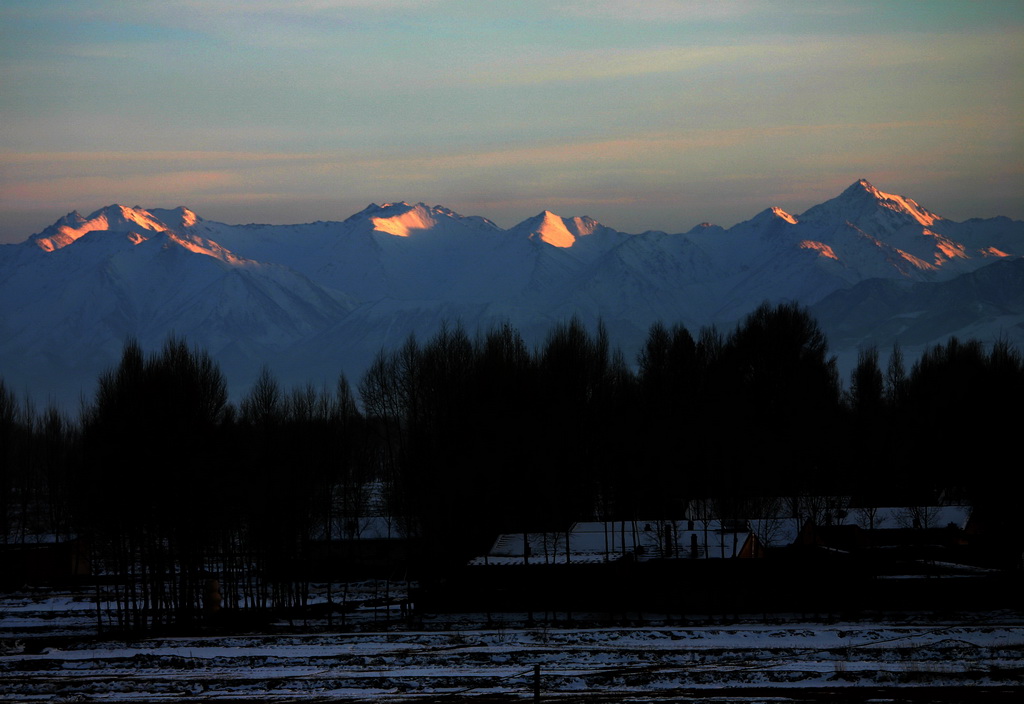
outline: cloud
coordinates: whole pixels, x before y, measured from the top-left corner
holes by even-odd
[[[841,169],[844,159],[831,153],[832,146],[840,142],[858,144],[866,155],[879,158],[894,153],[914,155],[916,145],[908,136],[921,133],[956,133],[970,126],[952,119],[928,118],[920,120],[867,123],[796,124],[728,129],[682,129],[641,133],[628,137],[571,141],[538,140],[528,145],[437,151],[428,146],[379,151],[257,152],[148,151],[132,152],[44,152],[0,155],[0,198],[6,206],[54,205],[91,199],[103,204],[115,198],[147,203],[255,198],[254,194],[288,194],[295,199],[344,191],[364,194],[371,199],[398,195],[419,200],[424,191],[443,191],[454,195],[486,185],[512,199],[521,190],[563,192],[571,184],[579,198],[584,187],[619,188],[619,198],[666,183],[715,177],[715,172],[745,161],[745,173],[756,173],[777,161],[776,152],[785,155],[788,169]],[[938,166],[939,156],[933,153],[929,163]]]
[[[477,83],[496,84],[521,84],[555,82],[575,82],[598,79],[621,78],[660,73],[697,71],[710,65],[745,60],[768,53],[794,53],[796,49],[789,47],[742,46],[738,47],[713,46],[709,47],[662,47],[635,49],[614,49],[561,52],[539,58],[528,56],[512,64],[493,65],[473,75],[472,79]]]
[[[1007,58],[1022,55],[1019,32],[1007,31],[996,35],[960,36],[937,34],[908,35],[897,40],[887,36],[865,37],[836,37],[815,40],[783,38],[777,40],[713,45],[662,46],[636,46],[608,49],[557,49],[540,54],[528,53],[512,58],[504,57],[471,73],[469,79],[478,84],[499,85],[538,84],[554,82],[577,84],[585,81],[629,78],[659,74],[690,74],[711,75],[726,81],[748,83],[752,78],[768,73],[784,74],[790,72],[821,74],[843,70],[863,75],[866,71],[913,67],[923,71],[918,81],[941,70],[964,70],[965,65],[997,67],[1006,65]],[[879,76],[884,82],[891,77]]]
[[[286,153],[269,151],[261,152],[223,151],[154,151],[87,151],[10,153],[0,154],[0,163],[19,165],[34,165],[70,163],[105,164],[148,163],[169,164],[179,162],[257,162],[307,160],[317,156],[310,153]]]
[[[704,20],[732,20],[764,14],[764,3],[754,0],[726,2],[708,2],[704,0],[645,0],[641,2],[623,2],[619,0],[587,0],[555,4],[553,10],[573,17],[631,22],[659,23]],[[814,11],[815,4],[806,4],[804,8]]]
[[[304,0],[300,4],[290,0],[247,0],[241,7],[236,0],[164,0],[156,4],[171,13],[190,12],[194,14],[235,15],[249,13],[279,13],[291,15],[300,15],[315,16],[325,13],[334,13],[348,10],[372,8],[384,11],[390,11],[426,7],[439,4],[439,0]]]
[[[78,172],[130,176],[152,171],[202,169],[233,170],[256,170],[292,168],[334,171],[394,172],[398,179],[419,172],[430,174],[436,171],[517,166],[542,167],[560,164],[588,164],[594,162],[638,163],[654,154],[673,159],[695,150],[738,148],[766,140],[834,134],[866,134],[879,138],[886,134],[918,132],[924,130],[955,130],[978,129],[981,117],[952,118],[937,116],[918,119],[871,122],[784,124],[765,126],[746,126],[728,129],[682,127],[670,130],[639,131],[625,137],[560,140],[536,138],[532,142],[495,148],[465,147],[459,150],[436,151],[428,144],[393,149],[313,151],[304,152],[247,151],[126,151],[0,153],[0,164],[7,175],[1,180],[44,179]]]
[[[99,175],[77,175],[39,180],[27,180],[4,186],[0,203],[6,206],[13,205],[23,208],[40,205],[62,208],[64,203],[91,200],[97,203],[107,203],[113,200],[133,200],[123,195],[142,194],[150,195],[159,194],[161,199],[178,199],[190,197],[199,192],[223,189],[237,182],[237,176],[231,172],[202,170],[198,171],[178,171],[172,170],[159,173],[137,174],[132,177],[130,184],[126,184],[124,177]]]

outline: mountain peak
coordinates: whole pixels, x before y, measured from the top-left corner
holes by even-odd
[[[581,238],[611,231],[593,218],[588,216],[578,216],[566,218],[549,210],[545,210],[540,213],[516,225],[513,230],[524,233],[528,239],[544,242],[552,246],[560,248],[572,248]]]
[[[129,207],[118,204],[113,204],[93,212],[86,218],[88,222],[99,225],[90,229],[102,229],[119,232],[124,231],[132,231],[138,228],[155,232],[162,232],[168,229],[166,225],[158,220],[152,213],[138,206]]]
[[[369,218],[374,230],[400,237],[409,237],[413,231],[431,229],[437,222],[431,209],[421,202],[413,206],[403,201],[399,203],[388,203],[381,206],[377,214]]]
[[[537,216],[538,224],[534,231],[535,235],[541,240],[553,246],[561,248],[567,248],[572,246],[576,239],[566,226],[564,219],[549,210],[545,210]]]
[[[862,178],[852,184],[836,197],[811,208],[800,216],[801,220],[812,221],[831,219],[857,224],[866,218],[879,219],[880,213],[887,213],[883,220],[890,221],[892,227],[914,222],[924,227],[929,227],[943,218],[922,207],[914,200],[900,195],[883,192]]]
[[[180,205],[172,209],[151,208],[146,211],[164,224],[174,228],[187,228],[192,227],[202,220],[196,213],[185,206]],[[141,209],[136,206],[136,211]]]
[[[169,229],[150,213],[142,208],[132,208],[118,204],[111,204],[95,211],[87,216],[83,216],[76,211],[71,212],[46,229],[30,238],[43,251],[53,251],[69,245],[90,232],[99,230],[128,233],[144,231],[153,232],[164,232]]]
[[[361,211],[348,218],[345,222],[357,225],[362,222],[368,222],[374,231],[382,232],[400,237],[409,237],[414,231],[443,229],[455,232],[466,229],[475,230],[492,231],[500,229],[490,220],[477,216],[464,216],[453,210],[441,205],[429,206],[422,202],[411,204],[405,201],[399,201],[380,204],[372,203]]]
[[[748,222],[759,224],[766,224],[777,223],[779,220],[789,224],[798,224],[797,218],[778,206],[774,206],[765,209],[756,215]]]
[[[842,195],[852,195],[866,193],[877,196],[879,192],[868,180],[861,178],[856,181],[847,188],[844,191]]]
[[[571,230],[566,220],[549,210],[545,210],[517,225],[512,230],[523,232],[528,239],[542,242],[558,248],[571,248],[576,240],[576,235]]]
[[[697,224],[684,234],[689,235],[695,235],[715,233],[720,233],[725,231],[725,228],[707,221]]]

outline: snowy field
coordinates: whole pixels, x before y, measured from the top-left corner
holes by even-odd
[[[275,702],[330,701],[426,702],[437,701],[533,701],[537,665],[542,702],[748,702],[825,701],[955,702],[1024,700],[1024,615],[1010,612],[935,617],[906,615],[868,621],[816,623],[784,619],[768,622],[753,617],[727,623],[698,618],[669,624],[650,615],[627,622],[568,626],[562,622],[527,626],[523,615],[509,615],[485,628],[485,616],[420,617],[413,627],[398,620],[398,612],[379,605],[356,609],[341,622],[271,623],[260,633],[228,634],[210,632],[129,640],[96,636],[96,609],[89,596],[62,592],[24,592],[0,597],[0,701],[271,701]]]

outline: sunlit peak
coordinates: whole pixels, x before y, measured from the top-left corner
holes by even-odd
[[[878,201],[881,206],[894,211],[908,214],[920,224],[927,228],[943,218],[925,209],[912,199],[895,194],[886,193],[876,188],[865,179],[860,179],[854,186],[860,187]]]
[[[545,210],[541,215],[541,220],[535,231],[541,240],[553,246],[563,248],[572,247],[576,240],[575,236],[569,231],[561,217],[549,211]]]
[[[387,217],[371,217],[370,220],[375,230],[401,237],[409,237],[413,231],[430,229],[436,222],[428,211],[421,207],[413,207],[403,213]],[[392,207],[397,204],[384,204],[383,209]],[[401,205],[408,206],[404,201]]]
[[[188,227],[195,225],[198,219],[197,215],[189,209],[182,206],[180,209],[182,213],[182,222],[183,226]]]
[[[147,239],[137,231],[163,232],[168,229],[142,208],[131,208],[115,204],[101,209],[85,217],[75,212],[63,218],[48,236],[35,238],[35,243],[40,249],[49,252],[65,247],[93,231],[104,231],[127,232],[131,234],[129,240],[136,244]]]
[[[797,224],[798,221],[797,218],[779,207],[776,206],[771,208],[771,212],[776,216],[792,224]]]

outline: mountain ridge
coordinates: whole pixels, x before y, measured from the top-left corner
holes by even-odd
[[[575,314],[592,323],[601,317],[629,357],[638,349],[653,321],[680,322],[693,329],[712,324],[728,328],[764,300],[813,304],[872,279],[942,284],[1024,254],[1024,222],[1003,218],[973,219],[960,223],[942,218],[909,198],[883,192],[861,178],[837,196],[796,215],[774,205],[729,228],[704,223],[681,233],[617,231],[588,216],[564,217],[546,210],[504,230],[485,217],[462,215],[444,206],[401,201],[372,204],[343,220],[286,225],[231,225],[205,219],[185,206],[148,209],[111,204],[85,216],[73,211],[19,244],[0,246],[0,374],[32,391],[68,397],[67,387],[89,388],[101,370],[114,362],[122,340],[131,335],[153,348],[171,331],[207,348],[222,363],[236,393],[241,393],[263,365],[281,371],[285,383],[327,382],[342,371],[357,376],[382,347],[398,346],[410,333],[426,338],[445,320],[462,323],[471,332],[507,322],[519,327],[530,344],[538,344],[551,326]],[[860,337],[844,334],[844,346],[878,338],[860,327]]]

